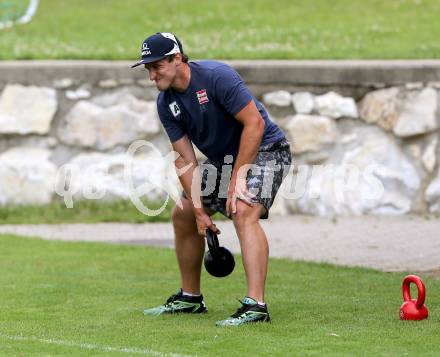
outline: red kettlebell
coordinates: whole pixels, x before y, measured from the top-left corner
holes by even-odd
[[[428,318],[428,311],[426,305],[424,304],[425,300],[425,286],[422,280],[418,276],[414,275],[409,275],[404,278],[402,285],[403,296],[404,302],[400,309],[400,320],[422,320]],[[411,299],[410,290],[410,283],[415,283],[418,289],[418,293],[417,300]]]

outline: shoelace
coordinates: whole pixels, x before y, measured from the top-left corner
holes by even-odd
[[[174,302],[179,294],[173,294],[175,295],[171,295],[167,300],[165,304],[165,306],[170,306],[172,302]]]
[[[251,305],[249,305],[244,303],[245,302],[240,300],[240,299],[236,299],[243,305],[241,307],[237,309],[237,311],[233,314],[230,316],[233,318],[238,318],[244,311],[245,313],[246,308]]]

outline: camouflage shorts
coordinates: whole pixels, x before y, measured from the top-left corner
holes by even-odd
[[[268,218],[270,208],[272,204],[284,178],[288,173],[292,160],[290,146],[286,139],[281,141],[260,147],[256,159],[252,168],[247,172],[247,186],[249,191],[255,195],[254,202],[262,204],[265,208],[265,213],[260,217],[264,219]],[[232,170],[232,163],[215,163],[209,159],[201,165],[202,175],[202,201],[204,206],[216,212],[219,212],[226,216],[226,205],[230,174]]]

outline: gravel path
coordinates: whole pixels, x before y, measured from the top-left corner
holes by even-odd
[[[440,266],[440,219],[411,216],[400,216],[382,217],[374,216],[352,217],[340,217],[336,220],[304,216],[276,217],[262,222],[269,239],[271,257],[286,257],[292,259],[319,262],[327,262],[341,265],[369,267],[387,271],[417,271],[438,270]],[[20,225],[0,225],[0,233],[9,233],[52,240],[77,241],[89,241],[173,247],[173,233],[172,226],[166,223],[142,224],[103,223],[99,224]],[[221,243],[236,253],[240,252],[239,244],[232,224],[229,220],[216,223],[223,233],[219,236]]]

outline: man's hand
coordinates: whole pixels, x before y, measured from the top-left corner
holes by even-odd
[[[206,236],[206,231],[209,227],[214,233],[218,234],[222,233],[220,231],[212,221],[210,216],[202,209],[195,209],[195,214],[198,233],[200,235],[204,237]]]
[[[231,177],[231,181],[229,186],[226,207],[226,212],[229,217],[236,213],[237,205],[237,199],[239,199],[251,207],[256,203],[251,200],[256,197],[248,191],[246,180],[246,175],[249,164],[254,162],[256,158],[264,133],[265,125],[264,119],[261,116],[255,103],[252,99],[242,110],[235,115],[235,118],[244,126],[241,135],[239,149]]]
[[[248,190],[245,178],[238,178],[235,180],[231,180],[228,191],[228,196],[226,204],[226,211],[229,218],[231,215],[236,213],[237,199],[239,199],[248,205],[252,207],[255,203],[253,200],[256,196],[250,192]]]

